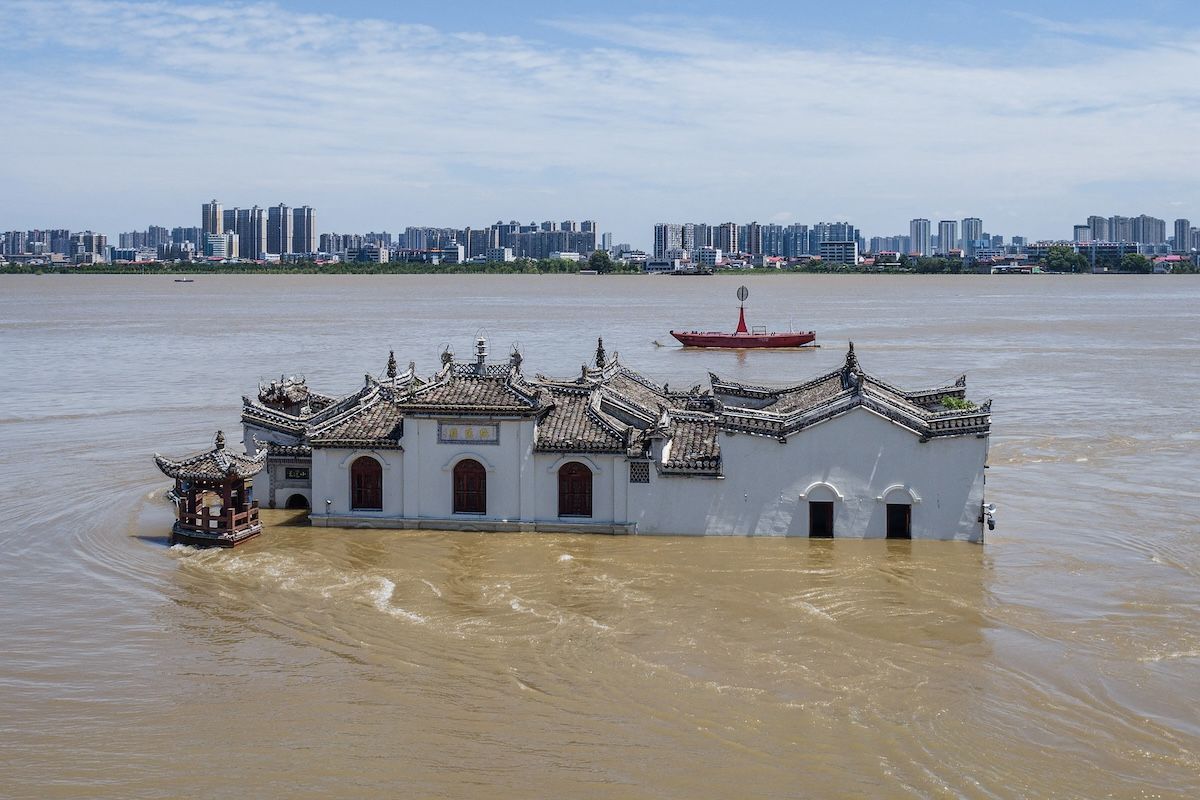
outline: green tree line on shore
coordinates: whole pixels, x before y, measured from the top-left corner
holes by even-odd
[[[255,262],[227,263],[200,261],[155,262],[146,264],[130,263],[112,263],[88,265],[22,264],[0,264],[0,273],[15,274],[152,274],[175,275],[208,274],[261,274],[272,275],[295,274],[573,274],[586,269],[601,273],[639,273],[639,267],[615,263],[606,252],[598,251],[585,261],[558,259],[518,259],[514,261],[458,264],[436,264],[421,262],[397,262],[375,263],[364,262],[332,263],[309,261],[259,263]]]
[[[585,261],[558,259],[518,259],[514,261],[458,264],[435,264],[424,262],[333,262],[329,263],[312,261],[259,263],[255,262],[229,263],[190,261],[80,265],[31,264],[0,264],[0,274],[160,274],[165,275],[228,274],[575,274],[588,269],[599,274],[642,274],[638,265],[616,263],[605,251],[596,251]],[[848,265],[816,259],[781,269],[736,270],[737,274],[974,274],[989,271],[989,267],[968,259],[941,256],[921,257],[900,256],[898,261],[872,265]],[[1066,273],[1089,273],[1093,271],[1088,258],[1067,245],[1052,247],[1038,263],[1046,271]],[[1097,267],[1112,272],[1147,274],[1153,271],[1152,261],[1141,254],[1126,254],[1119,258],[1114,254],[1097,256]],[[1173,264],[1173,273],[1193,274],[1200,271],[1195,260],[1184,259]]]

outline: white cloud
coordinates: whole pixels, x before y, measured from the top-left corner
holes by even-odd
[[[59,224],[108,228],[195,222],[200,201],[215,194],[232,204],[309,203],[318,207],[321,229],[394,229],[405,224],[479,224],[498,218],[596,218],[620,238],[644,243],[654,220],[768,219],[780,207],[796,221],[830,220],[837,209],[874,234],[900,232],[910,216],[975,215],[1004,222],[1000,232],[1059,236],[1086,213],[1165,213],[1164,188],[1200,213],[1196,192],[1200,111],[1189,77],[1200,73],[1200,49],[1171,42],[1065,49],[1044,60],[1024,49],[1011,58],[880,47],[866,40],[858,50],[766,45],[715,37],[706,28],[659,17],[597,23],[549,19],[548,29],[593,38],[587,48],[329,15],[292,15],[273,5],[77,1],[5,3],[5,16],[19,41],[0,67],[0,99],[10,116],[5,135],[11,157],[0,165],[0,221],[11,227]],[[1033,19],[1043,45],[1070,33]],[[111,192],[100,209],[93,192]]]

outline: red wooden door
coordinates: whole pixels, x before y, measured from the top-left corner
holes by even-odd
[[[592,517],[592,471],[580,462],[569,462],[561,467],[558,473],[559,487],[559,516]]]
[[[486,513],[486,470],[479,462],[466,458],[455,466],[453,472],[453,513]]]
[[[354,461],[351,466],[351,506],[353,510],[382,510],[382,468],[378,461],[365,455]]]

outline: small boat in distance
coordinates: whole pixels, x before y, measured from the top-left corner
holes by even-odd
[[[173,282],[180,283],[190,283],[194,282],[194,278],[176,278]]]
[[[812,344],[816,338],[815,331],[799,332],[769,332],[762,326],[747,327],[744,314],[744,302],[750,294],[745,285],[738,287],[737,296],[740,302],[739,309],[739,321],[736,332],[697,331],[670,331],[671,335],[686,347],[723,348],[794,348]]]

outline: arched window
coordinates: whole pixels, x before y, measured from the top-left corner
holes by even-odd
[[[383,507],[382,498],[382,467],[378,461],[368,456],[361,456],[352,463],[350,471],[351,481],[351,509],[356,510],[372,510],[381,511]]]
[[[464,459],[456,464],[453,470],[453,513],[486,514],[486,470],[479,462],[472,459]]]
[[[585,465],[579,462],[568,462],[561,467],[558,472],[559,499],[558,504],[559,516],[592,517],[592,471]]]

